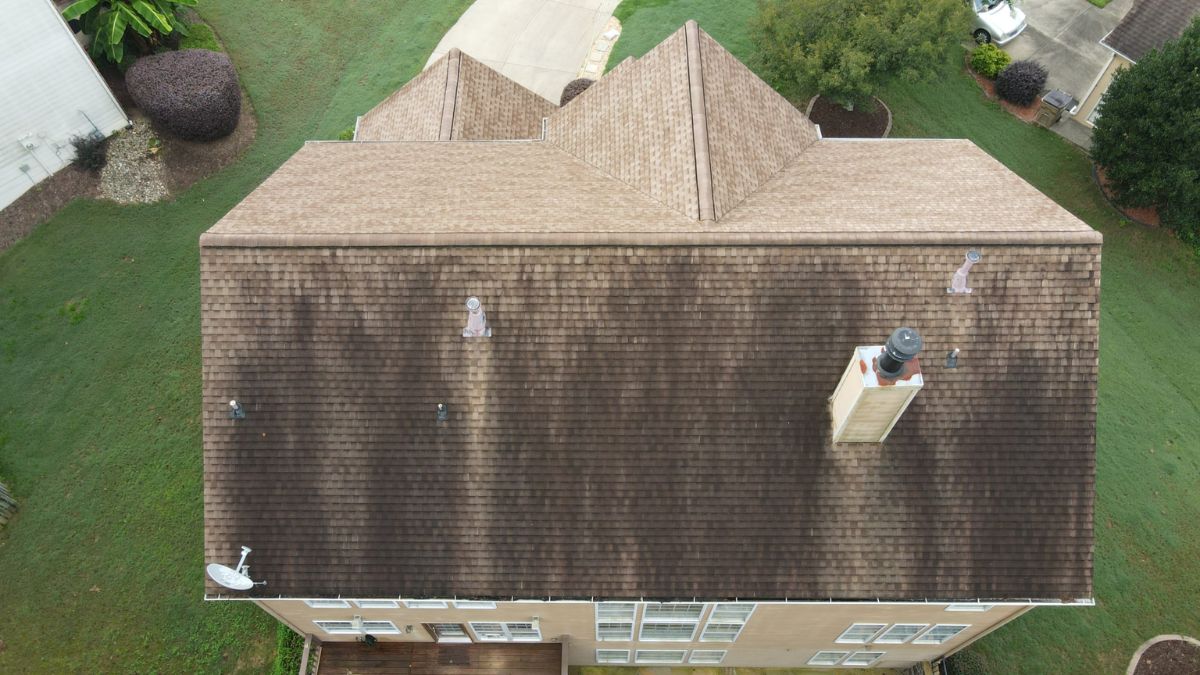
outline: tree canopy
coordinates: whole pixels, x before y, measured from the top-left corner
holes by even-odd
[[[762,64],[778,84],[792,84],[804,92],[815,92],[833,99],[848,108],[868,103],[887,79],[898,76],[911,81],[929,77],[943,61],[951,47],[970,33],[969,12],[961,0],[760,0],[759,12],[754,21],[753,32]]]
[[[1156,206],[1164,224],[1173,228],[1187,241],[1200,245],[1200,18],[1196,18],[1180,39],[1151,52],[1134,65],[1117,73],[1106,92],[1093,133],[1092,157],[1104,170],[1119,204],[1132,207]]]

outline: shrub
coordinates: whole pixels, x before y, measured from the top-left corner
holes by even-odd
[[[564,88],[560,97],[560,107],[564,106],[591,86],[595,81],[587,78],[578,78],[568,83]]]
[[[1002,99],[1020,106],[1027,106],[1033,103],[1043,89],[1048,75],[1046,69],[1035,61],[1021,60],[1012,63],[1003,69],[996,78],[996,93]]]
[[[988,675],[989,667],[985,658],[975,651],[970,650],[958,651],[946,660],[947,668],[950,675]]]
[[[970,59],[970,67],[977,73],[991,80],[995,80],[1000,72],[1011,63],[1011,56],[1006,52],[993,44],[989,43],[977,46],[972,52]]]
[[[276,654],[271,671],[271,675],[292,675],[298,672],[303,653],[304,639],[296,633],[281,623],[277,623],[277,641]]]
[[[179,45],[179,49],[203,49],[216,52],[223,52],[223,51],[212,29],[206,24],[198,23],[200,24],[191,24],[187,27],[188,35],[181,38]]]
[[[106,164],[108,139],[97,134],[92,134],[85,136],[75,136],[69,140],[75,151],[75,156],[71,163],[77,168],[93,172],[101,170]]]
[[[354,139],[355,131],[355,126],[350,126],[345,129],[338,134],[337,140],[344,141],[350,141]]]
[[[1179,39],[1149,53],[1131,67],[1118,71],[1105,95],[1093,133],[1092,156],[1104,169],[1118,205],[1131,207],[1156,206],[1163,224],[1175,230],[1184,241],[1200,246],[1200,95],[1200,21],[1198,17]]]
[[[205,141],[226,136],[236,128],[240,112],[241,92],[233,65],[227,55],[206,50],[195,49],[159,54],[138,59],[126,74],[127,89],[134,101],[152,121],[183,139]]]
[[[969,12],[962,0],[763,0],[753,23],[752,32],[761,64],[778,87],[826,96],[847,108],[870,104],[874,96],[887,80],[897,76],[909,81],[925,79],[935,73],[950,52],[969,31]]]
[[[146,55],[163,48],[176,48],[180,36],[186,36],[189,31],[177,15],[180,8],[195,6],[197,0],[78,0],[61,10],[66,20],[77,20],[82,32],[91,38],[90,54],[94,60],[104,59],[112,63],[124,66],[128,64],[134,54]]]

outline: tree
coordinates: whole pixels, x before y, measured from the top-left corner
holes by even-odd
[[[94,60],[105,59],[117,65],[126,64],[127,49],[141,55],[152,53],[181,35],[188,35],[187,28],[177,15],[178,7],[196,5],[197,0],[78,0],[62,10],[63,17],[68,20],[78,20],[83,33],[92,38],[90,52]]]
[[[1177,231],[1184,240],[1200,245],[1200,18],[1197,18],[1179,39],[1149,53],[1134,65],[1117,73],[1106,92],[1093,133],[1092,157],[1105,171],[1118,204],[1130,207],[1156,206],[1163,223]]]
[[[796,86],[803,91],[813,91],[833,99],[848,109],[870,103],[873,96],[890,77],[898,76],[913,82],[931,76],[944,61],[949,50],[970,32],[970,15],[962,0],[760,0],[759,11],[753,22],[752,30],[761,62],[776,83]]]

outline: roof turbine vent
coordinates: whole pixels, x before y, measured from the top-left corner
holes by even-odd
[[[922,348],[923,342],[922,338],[913,328],[901,327],[893,332],[883,347],[882,352],[878,358],[877,365],[880,376],[889,379],[895,379],[902,374],[906,363],[916,357]]]
[[[468,315],[467,324],[462,333],[463,337],[491,337],[492,332],[486,321],[486,315],[482,309],[480,300],[474,296],[470,296],[466,302],[466,307],[468,311]]]

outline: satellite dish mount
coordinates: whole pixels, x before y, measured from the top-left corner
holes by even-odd
[[[243,545],[241,558],[236,568],[232,568],[216,563],[209,564],[206,569],[209,577],[222,586],[235,590],[248,590],[257,585],[266,585],[266,581],[253,581],[249,575],[249,570],[246,560],[252,549]]]

